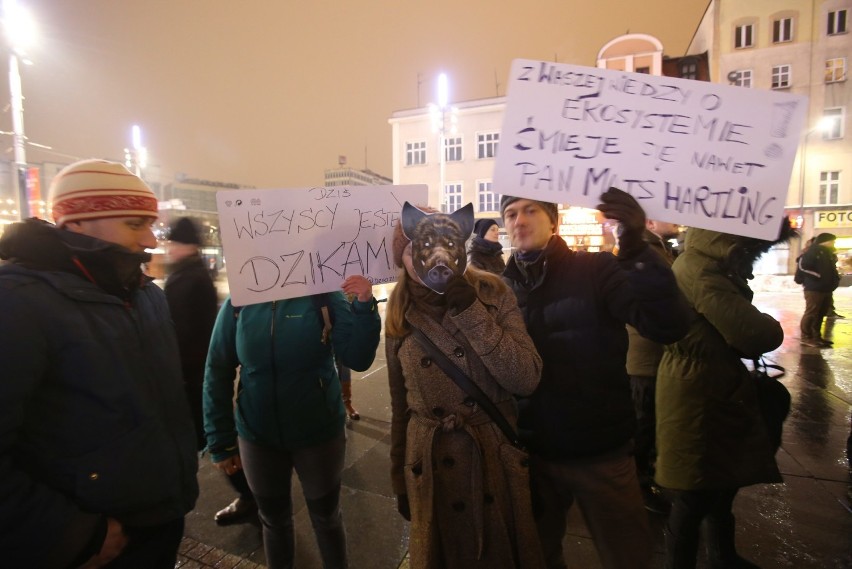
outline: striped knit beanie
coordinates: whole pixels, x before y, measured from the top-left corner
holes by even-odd
[[[55,223],[59,228],[70,222],[117,217],[132,217],[139,216],[156,218],[158,214],[158,201],[152,190],[138,177],[121,164],[102,160],[91,159],[77,162],[68,166],[59,172],[52,182],[49,193],[52,204],[52,215]]]

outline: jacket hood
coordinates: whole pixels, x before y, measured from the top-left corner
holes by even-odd
[[[752,268],[758,259],[775,245],[786,242],[798,235],[797,231],[790,226],[789,218],[783,217],[781,224],[781,229],[777,240],[765,240],[698,228],[689,228],[687,232],[684,249],[688,251],[693,250],[699,251],[709,257],[717,260],[726,272],[734,273],[744,279],[753,279]]]
[[[126,299],[142,282],[141,264],[150,260],[150,255],[146,253],[135,253],[119,245],[81,234],[58,228],[45,221],[32,218],[8,227],[0,239],[0,258],[36,271],[57,271],[75,274],[92,281],[107,292]]]

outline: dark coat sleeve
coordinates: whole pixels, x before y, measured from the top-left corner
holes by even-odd
[[[185,381],[200,385],[203,380],[204,370],[210,340],[217,314],[217,295],[215,287],[203,265],[199,261],[198,265],[173,275],[167,280],[164,288],[173,322],[174,322],[179,345],[183,376]]]
[[[671,269],[658,253],[646,246],[643,250],[627,259],[620,258],[616,261],[611,255],[595,255],[595,272],[609,310],[614,317],[634,327],[641,336],[659,343],[668,344],[675,342],[685,336],[689,327],[689,308],[679,289]]]

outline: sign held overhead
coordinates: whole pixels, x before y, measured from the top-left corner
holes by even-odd
[[[633,195],[652,219],[766,239],[775,239],[779,232],[791,172],[801,134],[808,99],[790,93],[749,89],[697,81],[522,59],[512,62],[506,109],[493,180],[495,193],[595,208],[600,194],[613,185]]]

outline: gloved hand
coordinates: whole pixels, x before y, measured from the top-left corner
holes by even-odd
[[[400,494],[396,496],[397,500],[397,509],[401,516],[406,520],[410,522],[411,521],[410,506],[407,494]]]
[[[599,197],[603,202],[596,207],[606,218],[615,220],[619,222],[619,257],[625,257],[632,255],[645,246],[643,238],[646,225],[646,217],[644,211],[634,197],[617,188],[611,187]]]
[[[474,288],[464,277],[459,275],[452,278],[447,287],[445,292],[445,296],[448,308],[453,309],[456,314],[462,312],[471,306],[476,300],[476,292]]]

